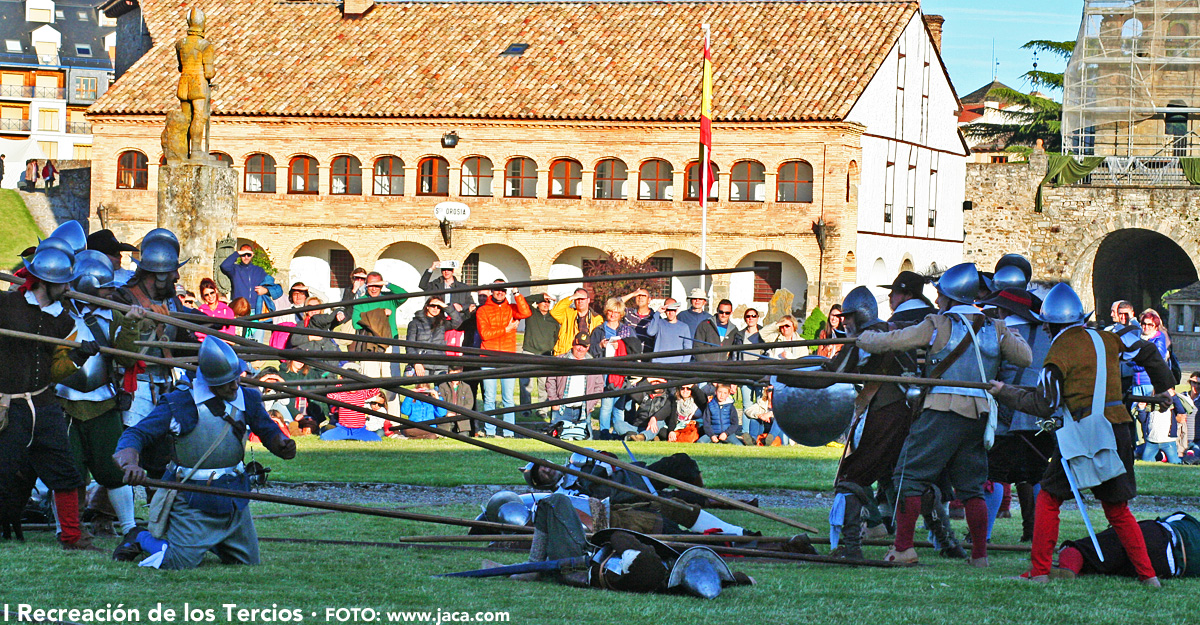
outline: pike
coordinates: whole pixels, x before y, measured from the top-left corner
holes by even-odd
[[[635,474],[647,476],[685,491],[704,496],[762,517],[812,533],[817,533],[817,529],[808,525],[671,477],[602,454],[515,424],[402,387],[390,387],[395,393],[454,411],[459,414],[586,457],[618,467]],[[335,402],[316,394],[256,380],[247,380],[253,385],[291,392],[333,405],[345,406],[364,414],[369,414],[410,427],[437,434],[580,477],[668,506],[691,509],[689,505],[674,499],[659,497],[621,483],[585,473],[493,444],[480,439],[430,427],[417,422],[341,402]],[[152,312],[146,311],[147,318],[175,325],[191,331],[211,332],[211,328]],[[69,297],[121,311],[128,311],[131,306],[68,290]],[[362,382],[373,381],[370,377],[348,370],[318,362],[308,362],[312,366]],[[239,345],[255,344],[252,340],[223,333],[217,335]]]
[[[436,575],[436,577],[453,577],[478,578],[499,577],[531,572],[555,572],[587,569],[590,559],[587,555],[578,557],[536,562],[528,562],[511,565],[504,565],[488,568]]]

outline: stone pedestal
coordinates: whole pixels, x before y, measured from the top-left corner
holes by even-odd
[[[214,259],[217,242],[228,237],[236,239],[237,217],[237,173],[223,163],[195,163],[185,161],[165,164],[159,168],[157,226],[172,230],[178,236],[181,245],[180,260],[191,259],[180,270],[180,284],[193,291],[197,291],[200,279],[215,276],[221,259]]]

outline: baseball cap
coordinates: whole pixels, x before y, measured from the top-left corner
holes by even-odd
[[[446,260],[442,261],[439,261],[438,266],[440,270],[453,270],[457,268],[457,261],[453,260]]]
[[[678,311],[681,307],[678,302],[673,302],[669,304],[666,304],[664,308],[667,310],[673,310]]]
[[[590,335],[586,332],[579,332],[575,337],[573,343],[574,345],[578,345],[586,347],[590,347]]]

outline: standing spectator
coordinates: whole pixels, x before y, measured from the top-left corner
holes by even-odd
[[[49,194],[55,183],[58,172],[53,159],[48,159],[42,170],[42,177],[44,181],[44,187],[46,194]]]
[[[679,387],[674,396],[675,424],[672,430],[668,434],[667,440],[671,442],[696,443],[702,435],[701,429],[703,418],[703,408],[706,403],[703,395],[694,385],[688,384]]]
[[[406,397],[402,404],[400,413],[402,417],[414,422],[424,422],[445,417],[448,413],[447,409],[413,397]],[[435,439],[439,437],[435,434],[415,428],[404,428],[400,431],[404,437],[418,439]],[[435,399],[442,399],[438,391],[428,383],[417,384],[414,390]]]
[[[223,302],[219,301],[217,286],[213,278],[203,278],[200,283],[200,292],[201,302],[198,308],[202,313],[210,317],[221,319],[233,319],[235,315],[233,310]],[[226,333],[234,333],[234,326],[224,326],[218,331]],[[197,339],[203,342],[204,335],[197,333]]]
[[[475,400],[472,388],[464,382],[457,380],[442,382],[438,387],[438,392],[446,401],[464,409],[473,409]],[[465,435],[471,435],[471,421],[467,418],[462,418],[457,421],[440,424],[439,428]],[[453,374],[463,373],[463,367],[455,365],[449,368],[448,373]],[[462,414],[455,411],[449,411],[446,416],[457,417]]]
[[[693,288],[690,293],[690,309],[679,313],[678,319],[687,325],[693,337],[701,322],[714,318],[705,309],[707,305],[708,299],[707,295],[702,288]]]
[[[534,307],[531,315],[525,322],[522,346],[522,351],[527,354],[542,356],[552,356],[561,324],[550,314],[554,301],[552,296],[547,293],[532,296],[529,300]],[[532,395],[536,385],[538,401],[547,400],[546,377],[520,378],[520,400],[522,404],[533,403]],[[538,408],[537,413],[538,419],[543,420],[550,415],[550,408]],[[527,418],[531,415],[527,412],[523,414]]]
[[[531,317],[532,312],[524,297],[518,292],[512,292],[512,303],[509,302],[509,289],[497,287],[491,291],[491,297],[476,311],[477,327],[482,349],[516,353],[516,336],[520,320]],[[499,382],[501,397],[501,405],[506,409],[514,406],[514,378],[498,379],[488,378],[483,381],[484,412],[495,410],[497,386]],[[486,423],[485,432],[490,437],[496,436],[496,425]],[[507,412],[502,416],[505,421],[515,424],[515,413]],[[504,437],[514,437],[513,433],[507,429],[503,434]],[[502,284],[505,280],[496,280],[495,283]]]
[[[710,317],[701,321],[694,333],[695,340],[692,347],[698,349],[719,345],[726,347],[743,344],[743,335],[740,329],[731,321],[733,306],[729,299],[722,299],[717,306],[716,317]],[[733,352],[696,354],[694,360],[700,362],[713,362],[736,359]]]
[[[554,425],[560,424],[560,433],[559,437],[573,439],[588,438],[590,434],[590,414],[600,400],[593,399],[558,405],[553,409],[551,420]],[[547,378],[547,393],[549,401],[557,401],[602,392],[604,384],[604,376],[600,374],[583,374],[570,373]],[[558,358],[573,360],[589,359],[590,337],[586,332],[579,332],[573,340],[571,350]]]
[[[704,434],[698,442],[710,443],[721,443],[737,445],[744,445],[741,436],[742,431],[739,414],[734,402],[729,385],[721,383],[716,385],[714,397],[709,401],[703,414],[704,428]]]
[[[643,347],[642,352],[649,352],[654,350],[654,338],[648,334],[648,327],[653,318],[655,312],[650,306],[650,294],[646,289],[640,288],[622,298],[623,303],[627,306],[630,299],[634,299],[634,306],[626,308],[625,317],[625,322],[634,327],[638,338],[642,341]]]
[[[601,317],[591,312],[590,307],[591,297],[587,289],[577,288],[571,297],[560,301],[551,308],[551,316],[560,323],[558,338],[554,348],[554,355],[558,356],[566,353],[572,349],[574,339],[580,332],[589,333],[603,322]]]
[[[351,278],[351,286],[348,293],[344,292],[342,296],[342,300],[349,299],[353,299],[366,297],[366,284],[368,277],[368,273],[363,267],[357,267],[352,271]]]
[[[0,154],[0,181],[4,180],[3,179],[5,168],[5,162],[6,154]]]
[[[422,311],[414,315],[407,328],[406,340],[443,346],[446,345],[445,332],[449,329],[458,327],[462,320],[462,314],[456,309],[447,310],[447,306],[440,296],[429,296]],[[417,376],[434,375],[446,373],[448,366],[442,363],[432,363],[412,362],[413,373]],[[412,355],[430,355],[440,357],[445,356],[446,351],[442,349],[409,347],[405,346],[405,353]]]
[[[1154,345],[1164,360],[1168,359],[1169,346],[1167,337],[1161,328],[1161,319],[1156,311],[1150,308],[1137,317],[1141,327],[1141,338]],[[1135,364],[1133,368],[1134,377],[1133,382],[1132,394],[1145,396],[1154,395],[1153,386],[1149,376],[1144,367]],[[1140,409],[1136,416],[1141,426],[1141,438],[1144,442],[1148,434],[1152,412],[1148,411],[1145,404],[1139,404]]]
[[[823,323],[821,328],[817,335],[817,339],[824,339],[845,338],[845,332],[843,327],[842,308],[840,304],[835,304],[830,309],[827,321]],[[832,358],[842,349],[843,345],[839,344],[820,345],[817,349],[817,354],[828,358]]]
[[[742,330],[743,344],[762,344],[760,321],[759,312],[754,308],[746,308],[743,320],[747,326]],[[759,395],[757,387],[749,385],[740,386],[742,405],[748,406],[757,401]],[[761,360],[760,355],[765,355],[765,349],[736,352],[736,360]]]
[[[332,331],[351,317],[350,306],[330,312],[323,310],[312,310],[304,312],[301,327],[309,328],[317,330]],[[343,351],[338,343],[331,338],[295,332],[288,337],[287,347],[291,349],[301,349],[313,351]],[[305,306],[314,306],[322,303],[318,297],[311,297],[305,302]],[[323,364],[336,365],[338,361],[324,359]]]
[[[36,183],[39,178],[40,170],[38,161],[35,159],[28,160],[24,174],[25,183],[25,188],[28,192],[32,192],[36,188]],[[133,188],[132,181],[126,188]]]
[[[372,301],[360,304],[353,304],[352,325],[359,336],[393,338],[397,336],[396,316],[403,299],[392,299],[380,301]],[[390,294],[406,294],[403,288],[385,281],[379,272],[369,272],[367,276],[364,299],[381,297],[385,288]],[[361,373],[374,378],[392,377],[392,363],[379,361],[363,360],[361,364]],[[368,339],[363,339],[359,344],[361,348],[373,351],[399,353],[394,347],[372,342]],[[400,411],[396,393],[384,391],[389,403],[389,412],[394,415]]]
[[[640,352],[641,342],[637,339],[634,327],[624,321],[625,306],[622,300],[617,298],[609,298],[604,307],[604,322],[595,328],[590,335],[590,352],[593,358],[610,358]],[[622,421],[626,402],[624,397],[606,397],[601,400],[599,416],[599,429],[596,433],[596,438],[603,440],[611,440],[613,424]],[[624,388],[626,376],[615,374],[605,376],[605,392]]]
[[[293,283],[287,294],[286,299],[280,298],[276,303],[276,310],[284,310],[304,307],[310,295],[309,290],[304,283],[300,281]],[[297,326],[301,326],[304,320],[303,313],[294,313],[291,318],[285,316],[275,317],[276,321],[287,320],[294,322]]]
[[[254,253],[252,246],[244,243],[236,253],[232,254],[221,263],[220,270],[231,280],[231,299],[246,298],[253,315],[265,308],[273,309],[274,304],[273,300],[282,296],[282,287],[275,283],[262,267],[252,264]]]
[[[800,335],[796,332],[798,324],[795,318],[791,315],[785,315],[776,322],[776,327],[778,331],[778,335],[774,342],[786,342],[797,341],[801,339]],[[774,358],[781,359],[797,359],[808,355],[808,348],[801,346],[793,346],[789,347],[774,347],[769,349],[769,355]]]
[[[682,322],[678,320],[679,304],[673,298],[667,298],[659,314],[654,316],[648,328],[648,334],[655,338],[654,352],[664,352],[690,349],[692,334],[688,326]],[[690,361],[690,355],[675,355],[654,358],[652,362],[671,363],[681,363]]]
[[[1172,404],[1166,407],[1156,406],[1150,406],[1145,417],[1145,444],[1141,457],[1144,462],[1155,462],[1158,451],[1164,452],[1167,462],[1173,464],[1179,464],[1180,460],[1177,448],[1177,429],[1181,420],[1186,419],[1186,413],[1183,406],[1178,400],[1173,398]]]
[[[430,268],[423,273],[419,282],[419,289],[424,291],[460,288],[468,288],[470,286],[456,279],[454,272],[457,265],[456,261],[434,261]],[[438,296],[444,301],[448,303],[449,307],[460,313],[465,312],[471,305],[471,291],[465,291],[457,293]],[[434,271],[440,271],[440,278],[433,278]]]
[[[1189,390],[1183,393],[1185,410],[1187,413],[1186,424],[1188,436],[1186,444],[1186,447],[1191,448],[1196,447],[1200,448],[1200,432],[1197,432],[1197,413],[1200,408],[1200,371],[1192,371],[1188,379]],[[1191,407],[1190,411],[1185,409],[1190,402]]]

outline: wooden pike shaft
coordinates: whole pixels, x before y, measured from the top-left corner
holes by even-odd
[[[395,393],[454,411],[462,415],[583,456],[647,477],[683,490],[707,497],[762,517],[812,533],[817,533],[817,529],[808,525],[691,484],[612,457],[476,411],[467,409],[399,386],[388,389]],[[691,507],[677,500],[656,496],[618,482],[594,476],[532,456],[493,444],[485,440],[431,427],[399,417],[331,400],[319,395],[257,380],[246,380],[250,384],[296,394],[332,405],[337,405],[425,431],[433,433],[577,476],[665,505],[676,507]],[[146,317],[165,323],[169,323],[191,331],[212,332],[210,328],[148,311]],[[311,366],[363,382],[373,381],[368,376],[319,362],[307,361]],[[71,291],[69,296],[94,304],[127,312],[130,306]],[[223,338],[242,345],[255,344],[250,340],[239,336],[221,334]]]

